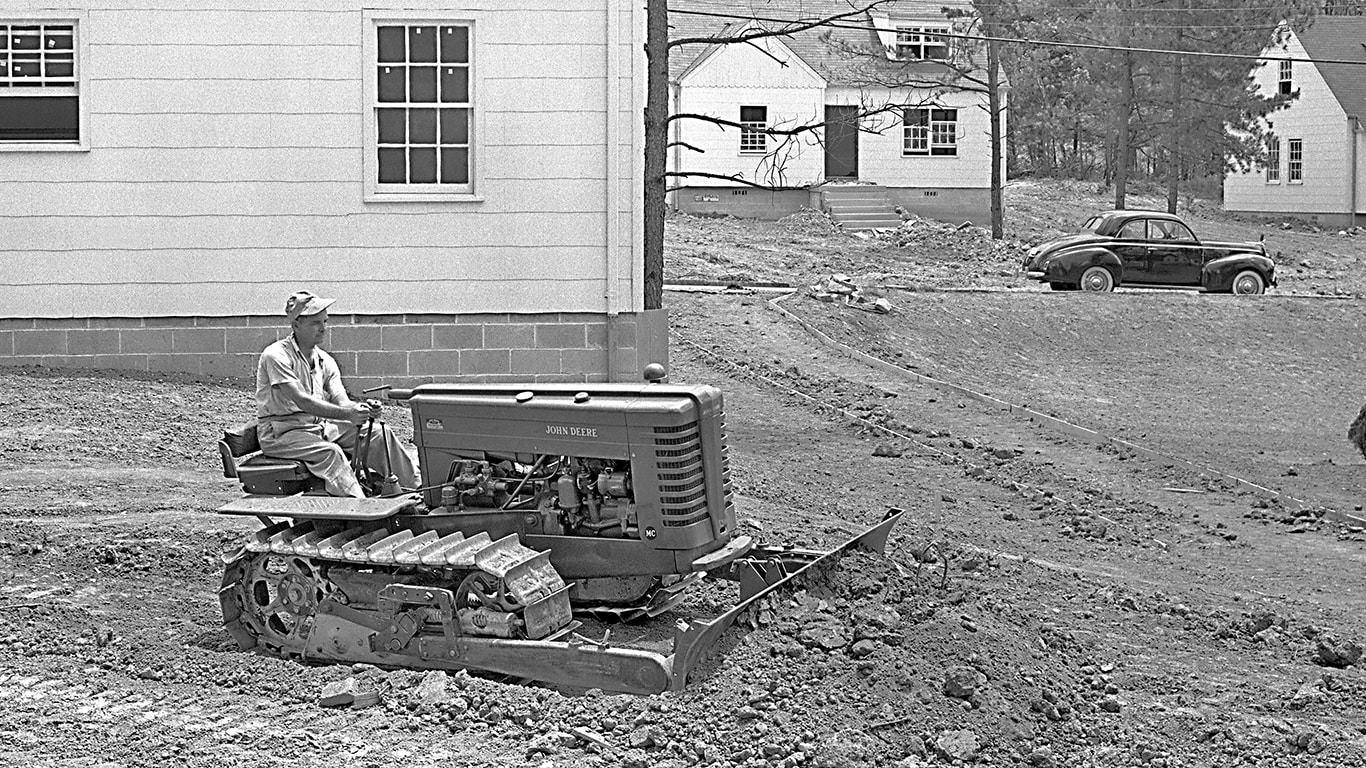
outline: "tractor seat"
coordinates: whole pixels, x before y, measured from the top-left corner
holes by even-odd
[[[262,453],[257,435],[256,422],[252,421],[225,429],[218,446],[225,477],[239,479],[245,492],[253,494],[286,495],[306,492],[322,485],[321,481],[310,473],[303,461],[268,456]]]

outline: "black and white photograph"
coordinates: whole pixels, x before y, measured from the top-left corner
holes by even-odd
[[[0,765],[28,768],[952,768],[1360,768],[1366,761],[1366,208],[1366,0],[377,0],[360,4],[314,0],[0,0]]]

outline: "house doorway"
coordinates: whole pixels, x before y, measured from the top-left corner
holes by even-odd
[[[825,175],[827,179],[856,179],[858,175],[858,141],[857,120],[858,106],[825,106]]]

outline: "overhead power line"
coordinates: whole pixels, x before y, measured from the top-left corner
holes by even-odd
[[[1366,61],[1303,58],[1260,54],[1255,55],[1109,45],[1025,38],[962,34],[936,31],[921,32],[924,36],[977,41],[1007,43],[1045,47],[1056,47],[1094,50],[1240,60],[1285,61],[1318,64],[1337,64],[1359,66],[1366,66]],[[765,17],[743,14],[674,9],[670,8],[669,13],[674,14],[720,18],[734,21],[747,20],[793,26],[838,28],[864,31],[897,32],[896,28],[878,27],[874,25],[853,24],[843,22]]]

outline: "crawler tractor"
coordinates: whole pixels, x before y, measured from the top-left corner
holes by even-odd
[[[255,516],[263,525],[227,558],[220,599],[225,625],[240,647],[309,661],[364,662],[390,667],[476,670],[570,686],[639,693],[681,688],[700,656],[745,610],[798,575],[854,546],[881,550],[901,510],[829,553],[759,546],[738,531],[728,472],[721,392],[712,387],[646,383],[585,385],[430,385],[386,391],[388,399],[409,404],[426,487],[357,499],[329,497],[301,463],[260,455],[253,424],[227,431],[219,447],[226,476],[238,478],[247,495],[218,509],[222,514]],[[711,619],[676,622],[673,653],[666,654],[582,638],[579,617],[632,622],[674,609],[706,574],[740,582],[740,600],[732,610]],[[358,466],[363,486],[382,490],[383,474]]]

